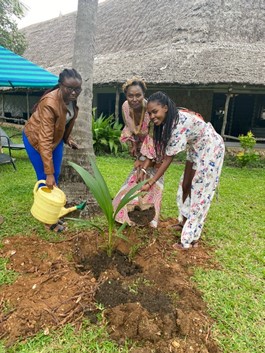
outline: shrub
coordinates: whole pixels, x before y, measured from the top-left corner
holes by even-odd
[[[253,134],[250,130],[245,136],[240,134],[239,138],[240,144],[243,150],[238,153],[236,157],[239,162],[241,167],[243,167],[250,163],[259,161],[260,158],[259,153],[254,150],[254,147],[256,143],[256,139],[255,139]]]
[[[126,144],[120,142],[121,131],[123,127],[119,122],[115,121],[113,114],[107,117],[102,114],[96,119],[95,114],[96,109],[93,109],[92,117],[92,121],[93,143],[94,151],[96,155],[109,153],[108,154],[115,153],[113,154],[117,155],[118,151],[123,151],[127,149]]]

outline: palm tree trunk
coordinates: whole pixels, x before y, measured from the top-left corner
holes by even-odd
[[[87,188],[82,180],[72,167],[66,162],[71,161],[81,166],[86,169],[90,169],[88,157],[94,157],[92,131],[92,107],[93,85],[93,67],[95,48],[95,43],[96,21],[97,16],[98,0],[79,0],[76,23],[76,29],[73,60],[73,67],[81,74],[83,82],[82,86],[83,90],[78,99],[79,113],[71,136],[72,136],[79,146],[79,150],[72,150],[66,146],[60,179],[60,186],[67,195],[67,199],[70,204],[76,203],[87,198],[88,202],[87,210],[89,215],[97,208],[96,203],[89,193]]]

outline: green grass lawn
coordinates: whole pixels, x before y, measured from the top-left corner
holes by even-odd
[[[207,243],[215,249],[215,260],[220,263],[221,269],[217,270],[203,270],[198,268],[195,273],[194,280],[202,292],[209,308],[209,312],[216,321],[214,331],[216,339],[225,353],[259,353],[264,352],[265,333],[264,263],[265,205],[265,169],[260,168],[250,169],[241,169],[224,166],[220,184],[218,198],[214,198],[207,219],[202,238]],[[48,239],[52,239],[50,233],[46,232],[41,224],[31,216],[30,210],[33,200],[32,190],[35,183],[35,174],[24,150],[12,153],[16,159],[17,172],[11,165],[0,165],[0,214],[6,218],[0,229],[0,238],[21,234],[25,236],[35,234]],[[25,343],[12,348],[8,352],[44,353],[49,352],[69,352],[68,347],[76,347],[70,352],[129,352],[128,347],[120,348],[109,342],[104,331],[91,331],[89,338],[87,331],[81,331],[80,334],[73,333],[71,327],[67,326],[62,331],[52,334],[48,337],[41,334]],[[108,184],[112,195],[114,196],[126,178],[132,166],[132,161],[128,159],[109,157],[97,157],[97,163]],[[162,217],[177,217],[175,198],[178,180],[183,170],[183,164],[176,163],[171,166],[166,174],[162,208]],[[0,265],[0,283],[8,283],[15,278],[15,274],[10,271],[6,271],[6,262],[1,258]],[[0,348],[0,353],[5,352],[4,347]],[[70,228],[76,226],[70,222]],[[100,341],[100,347],[95,344]]]

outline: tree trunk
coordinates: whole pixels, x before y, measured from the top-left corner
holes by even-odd
[[[79,113],[73,131],[71,135],[79,146],[79,150],[73,150],[66,146],[64,153],[64,158],[60,178],[60,186],[67,195],[68,204],[73,204],[85,199],[89,202],[85,214],[89,215],[93,213],[97,207],[95,200],[92,197],[83,181],[73,168],[68,165],[68,161],[72,161],[86,169],[90,168],[88,157],[94,157],[92,131],[92,107],[93,85],[93,67],[95,48],[95,36],[98,0],[79,0],[76,23],[76,29],[73,60],[73,67],[82,75],[82,91],[78,99]]]

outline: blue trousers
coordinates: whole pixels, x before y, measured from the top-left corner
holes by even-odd
[[[29,158],[33,166],[36,173],[37,179],[38,180],[46,180],[46,175],[44,171],[44,167],[43,162],[41,156],[37,150],[30,144],[23,130],[23,141]],[[63,152],[64,144],[62,139],[61,141],[56,147],[53,152],[54,175],[56,183],[57,185],[60,173],[63,155]]]

